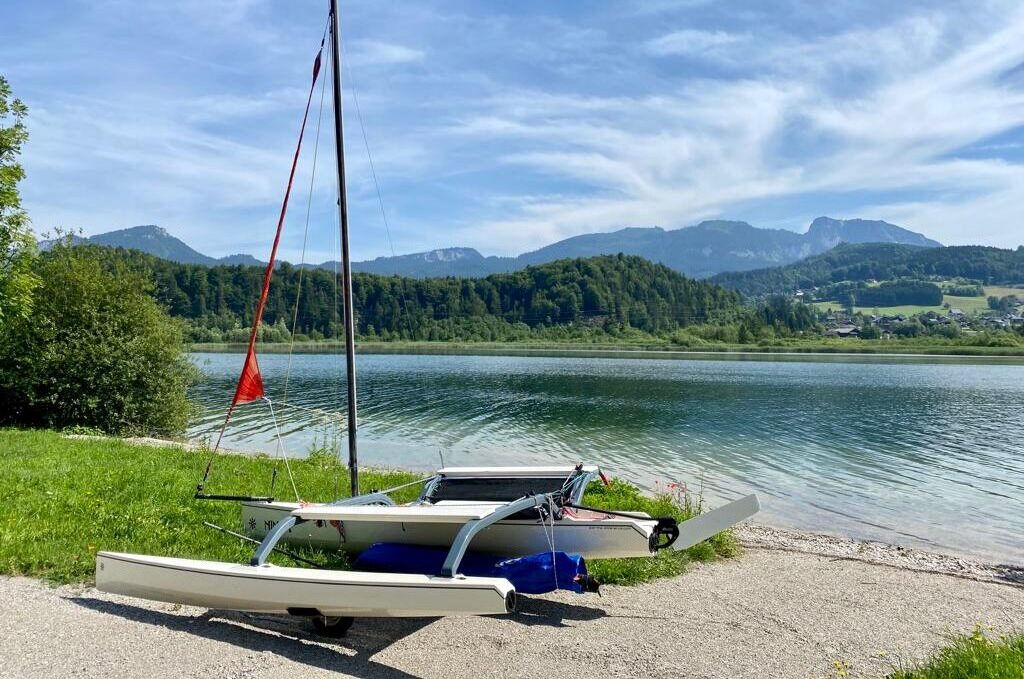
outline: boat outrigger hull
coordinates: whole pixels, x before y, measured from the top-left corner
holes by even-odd
[[[107,552],[97,554],[96,587],[102,591],[151,600],[209,608],[261,613],[337,617],[430,617],[502,614],[514,611],[516,603],[515,589],[507,579],[463,576],[445,577],[410,574],[325,570],[284,567],[267,564],[257,566],[165,557]]]

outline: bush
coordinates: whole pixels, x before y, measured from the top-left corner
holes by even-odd
[[[911,338],[921,336],[924,332],[924,326],[916,318],[910,321],[897,324],[893,327],[893,334],[898,337],[905,338]]]
[[[992,310],[1002,313],[1010,313],[1015,309],[1019,302],[1019,301],[1016,295],[1002,296],[1004,297],[990,296],[987,299],[988,307]]]
[[[60,244],[37,261],[36,268],[42,282],[34,297],[33,311],[25,321],[7,326],[0,337],[0,399],[4,404],[0,422],[32,426],[58,427],[85,426],[116,434],[139,433],[173,434],[184,430],[191,408],[185,392],[200,374],[184,354],[183,327],[150,297],[152,285],[146,275],[122,268],[107,271],[96,248]]]
[[[881,335],[881,330],[877,326],[871,325],[864,325],[860,330],[860,339],[871,340],[880,339]]]

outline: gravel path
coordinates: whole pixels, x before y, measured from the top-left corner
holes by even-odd
[[[741,558],[697,566],[682,577],[631,588],[606,587],[603,596],[556,595],[524,601],[522,612],[513,617],[433,620],[357,620],[346,639],[323,643],[299,620],[208,611],[138,601],[73,587],[53,588],[26,578],[0,578],[1,677],[215,677],[284,679],[290,677],[596,677],[710,677],[883,677],[900,660],[918,659],[939,645],[949,631],[970,631],[978,623],[1003,631],[1024,628],[1024,588],[825,555],[751,547]]]

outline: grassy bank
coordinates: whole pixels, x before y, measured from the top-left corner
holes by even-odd
[[[1024,634],[1012,635],[993,640],[984,635],[978,628],[973,634],[954,637],[950,644],[935,654],[931,660],[917,667],[899,670],[889,675],[889,679],[1017,679],[1024,677]]]
[[[665,357],[690,354],[819,354],[898,355],[1004,357],[1024,358],[1024,347],[996,347],[946,343],[843,339],[781,340],[769,345],[747,344],[707,344],[685,348],[667,341],[661,342],[653,340],[644,343],[538,342],[501,343],[497,342],[357,342],[357,352],[362,353],[521,355],[541,355],[553,353],[607,355],[628,353],[636,357]],[[297,342],[292,349],[296,353],[331,353],[343,351],[343,344],[335,342]],[[244,353],[247,347],[243,344],[219,343],[195,343],[189,348],[195,352]],[[284,353],[289,351],[288,343],[265,343],[260,346],[260,353]]]
[[[209,456],[176,448],[152,448],[116,440],[70,439],[52,431],[0,429],[0,485],[7,500],[0,505],[0,573],[44,578],[57,583],[91,582],[96,550],[124,551],[241,562],[248,562],[254,546],[204,527],[203,520],[237,530],[241,519],[235,503],[193,501],[192,494]],[[724,534],[682,553],[663,553],[651,559],[598,560],[591,563],[591,570],[602,582],[628,584],[681,573],[689,561],[732,555],[736,549],[732,535]],[[207,490],[219,493],[267,493],[275,462],[271,458],[218,454]],[[608,487],[594,485],[584,501],[593,506],[645,511],[655,515],[672,514],[683,520],[699,509],[680,496],[644,497],[636,488],[618,480]],[[339,477],[342,491],[348,487],[348,478],[331,456],[318,455],[290,463],[303,500],[314,502],[334,499]],[[361,481],[364,488],[386,488],[413,480],[418,476],[402,471],[362,470]],[[309,557],[336,567],[345,567],[339,555],[313,554]],[[282,466],[277,482],[277,495],[289,498],[288,483]],[[412,487],[395,495],[398,500],[411,500],[419,491]],[[274,562],[293,565],[285,556],[273,555]]]

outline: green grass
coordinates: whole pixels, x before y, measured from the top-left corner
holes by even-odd
[[[889,679],[1019,679],[1024,676],[1024,634],[1006,636],[993,640],[984,635],[978,627],[972,634],[956,636],[927,662],[919,666],[907,669],[901,668],[889,675]]]
[[[1024,288],[1016,287],[994,286],[985,286],[984,289],[985,293],[985,297],[992,296],[1001,297],[1013,295],[1017,296],[1019,299],[1024,298]]]
[[[989,311],[987,296],[995,296],[999,297],[1013,295],[1024,298],[1024,289],[995,286],[984,286],[985,296],[970,297],[943,295],[943,304],[948,304],[950,308],[957,308],[969,315]],[[874,307],[858,306],[854,307],[854,311],[866,314],[895,315],[914,316],[932,311],[941,314],[946,314],[948,309],[941,305],[936,306],[914,305],[902,305],[887,307]],[[812,303],[822,311],[843,309],[837,302],[830,301]]]
[[[854,306],[854,312],[870,315],[874,314],[892,316],[901,315],[910,317],[929,312],[945,315],[948,310],[940,305],[931,306],[921,305],[900,305],[898,306],[880,307]],[[824,311],[832,310],[837,312],[844,309],[838,302],[832,301],[820,302],[812,302],[819,310]],[[963,300],[971,298],[944,296],[944,302],[951,300]],[[950,304],[966,312],[968,311],[957,303]],[[975,298],[983,300],[985,298]]]
[[[986,296],[974,297],[967,297],[944,295],[943,300],[951,308],[957,308],[967,314],[976,314],[985,312],[989,310],[988,304]]]
[[[68,439],[53,431],[0,429],[0,485],[7,499],[0,507],[0,573],[38,576],[58,583],[91,581],[96,550],[125,551],[244,562],[251,556],[253,546],[202,526],[204,520],[238,531],[241,513],[236,503],[194,501],[192,494],[209,456],[176,448],[137,446],[113,439],[95,440]],[[217,455],[207,490],[220,493],[267,493],[275,461],[265,457]],[[297,485],[308,501],[326,501],[333,497],[336,480],[332,461],[317,459],[291,462]],[[412,480],[415,476],[404,472],[369,471],[361,478],[366,487],[383,488]],[[277,493],[289,499],[288,482],[282,466],[277,481]],[[285,557],[273,556],[277,563],[290,563]],[[416,489],[409,489],[406,500],[415,495]]]
[[[53,431],[0,429],[0,483],[5,500],[0,506],[0,574],[36,576],[57,583],[92,582],[96,550],[123,551],[247,563],[254,546],[203,526],[203,520],[238,531],[241,513],[236,503],[195,501],[191,496],[210,456],[177,448],[158,448],[134,445],[114,439],[69,439]],[[679,574],[689,561],[732,555],[737,549],[731,536],[723,534],[684,553],[660,555],[651,559],[594,560],[593,571],[603,583],[626,584]],[[269,458],[217,454],[207,491],[226,494],[267,493],[275,461]],[[628,484],[616,480],[608,489],[595,484],[585,497],[585,502],[597,506],[685,517],[698,508],[680,494],[649,498]],[[304,500],[313,502],[334,499],[340,471],[342,491],[348,487],[348,476],[331,455],[314,455],[309,459],[291,461],[296,484]],[[360,483],[364,489],[391,487],[415,479],[417,475],[402,471],[362,470]],[[340,554],[306,554],[333,567],[346,567]],[[283,466],[277,478],[277,495],[291,499]],[[412,500],[420,489],[413,487],[395,494],[396,501]],[[274,554],[271,561],[294,566],[288,558]]]

